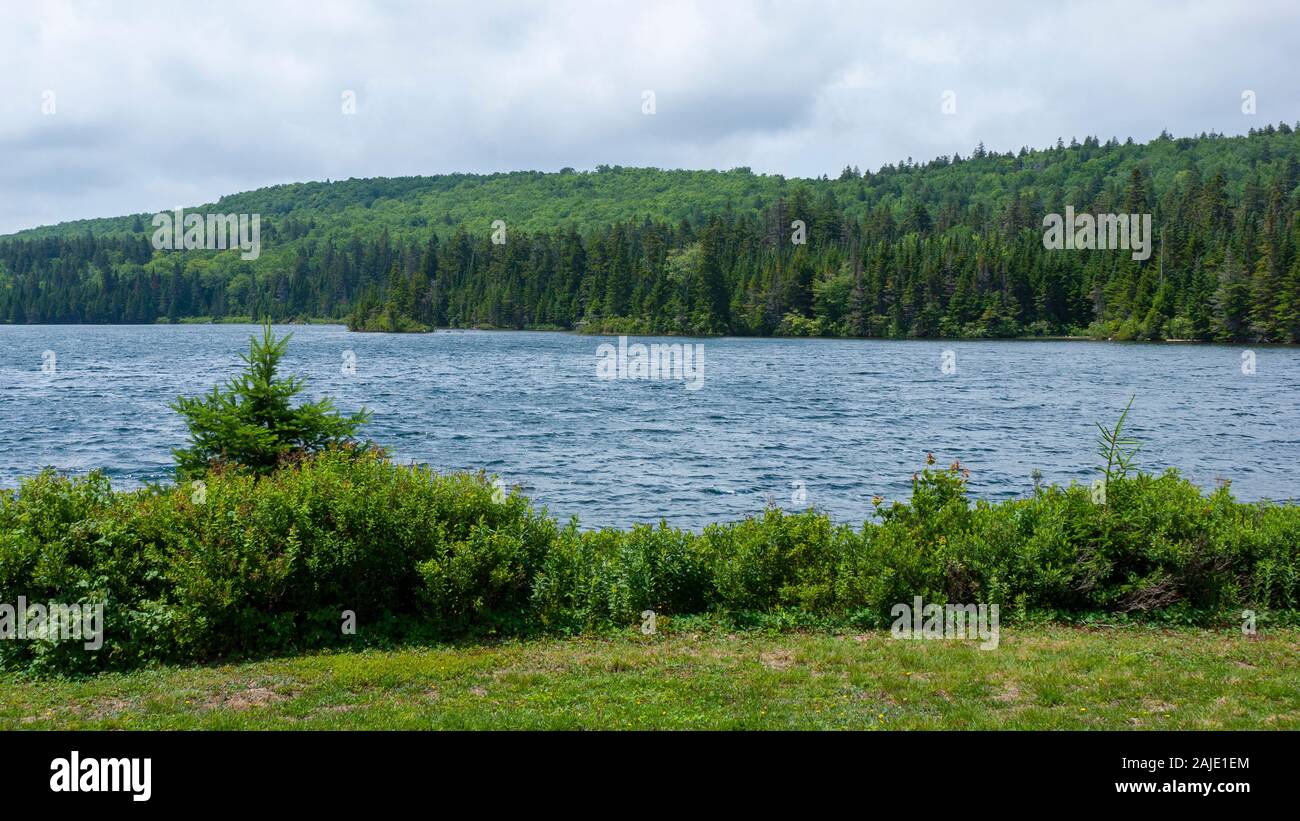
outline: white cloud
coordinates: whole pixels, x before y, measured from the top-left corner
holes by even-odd
[[[0,43],[0,232],[70,219],[154,210],[213,200],[222,194],[294,180],[619,164],[725,168],[741,165],[789,175],[836,174],[846,163],[872,169],[886,162],[970,151],[976,141],[1002,151],[1090,134],[1148,139],[1158,133],[1243,132],[1253,125],[1300,118],[1295,52],[1300,16],[1291,2],[1162,4],[1144,7],[1109,1],[1058,7],[1026,2],[990,10],[963,2],[872,5],[844,2],[489,3],[315,2],[309,5],[247,0],[214,4],[192,3],[119,4],[52,2],[8,8]],[[1239,96],[1246,87],[1258,93],[1259,115],[1242,116]],[[949,88],[957,93],[957,115],[940,114],[940,94]],[[357,94],[357,115],[340,114],[340,94],[348,88]],[[657,114],[641,114],[642,91],[655,90]],[[54,90],[58,113],[41,114],[42,91]]]

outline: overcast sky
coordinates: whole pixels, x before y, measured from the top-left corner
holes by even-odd
[[[611,165],[725,169],[738,166],[790,176],[835,175],[847,164],[874,169],[883,163],[970,151],[979,140],[1000,151],[1087,136],[1151,139],[1165,127],[1178,136],[1212,130],[1234,134],[1270,122],[1300,120],[1300,5],[1293,0],[1246,2],[950,3],[688,2],[372,2],[60,2],[6,2],[0,34],[0,233],[61,221],[202,204],[229,193],[290,181]],[[1257,114],[1242,113],[1242,93],[1255,91]],[[355,114],[343,114],[347,91],[355,94]],[[651,90],[655,114],[642,113]],[[956,112],[942,111],[949,90]]]

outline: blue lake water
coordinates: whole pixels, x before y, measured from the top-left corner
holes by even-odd
[[[1131,394],[1137,394],[1128,429],[1144,443],[1137,462],[1146,470],[1175,467],[1204,488],[1227,479],[1240,499],[1300,498],[1300,348],[1255,347],[1255,374],[1242,374],[1243,346],[1010,341],[900,341],[741,339],[635,339],[630,342],[703,344],[703,382],[697,391],[676,380],[597,379],[598,346],[616,339],[553,333],[448,331],[429,335],[353,334],[338,326],[278,327],[294,334],[285,365],[308,378],[307,396],[333,395],[343,411],[366,406],[375,416],[365,433],[405,461],[426,462],[441,470],[483,469],[524,490],[562,520],[576,514],[585,528],[665,519],[690,529],[759,512],[769,500],[783,507],[817,506],[842,521],[859,522],[870,513],[872,495],[903,499],[928,450],[945,464],[959,458],[971,471],[971,491],[980,498],[1001,499],[1029,493],[1035,468],[1050,482],[1091,481],[1096,475],[1096,420],[1112,424]],[[167,403],[179,394],[199,394],[238,372],[252,326],[0,326],[0,487],[49,465],[75,473],[103,467],[118,487],[171,478],[171,449],[184,442],[186,429]],[[955,354],[955,373],[943,373],[944,351]]]

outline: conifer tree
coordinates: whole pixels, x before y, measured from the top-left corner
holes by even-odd
[[[189,430],[189,447],[173,450],[181,482],[201,477],[218,464],[261,474],[270,473],[287,460],[339,444],[352,442],[356,431],[371,418],[364,409],[347,417],[336,412],[331,398],[291,406],[291,400],[304,389],[304,381],[297,376],[279,377],[277,372],[291,335],[276,338],[267,322],[260,340],[251,336],[249,353],[241,355],[247,366],[242,374],[228,381],[224,389],[215,386],[208,396],[180,397],[170,406],[184,417]]]

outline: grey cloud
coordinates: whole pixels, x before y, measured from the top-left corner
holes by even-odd
[[[1159,133],[1244,132],[1252,126],[1300,118],[1300,88],[1295,87],[1300,10],[1281,0],[1240,6],[1195,1],[1145,6],[1114,0],[1058,6],[1018,1],[988,9],[965,3],[916,2],[884,5],[832,2],[583,2],[313,3],[309,15],[300,4],[239,0],[220,4],[27,4],[7,10],[0,49],[0,233],[62,220],[148,211],[215,200],[223,194],[294,180],[615,164],[727,168],[739,165],[789,176],[835,175],[847,163],[869,168],[904,159],[970,152],[978,140],[999,151],[1089,135],[1147,140]],[[58,113],[44,117],[38,108],[44,88],[58,93]],[[1258,115],[1242,115],[1239,95],[1247,88],[1257,93]],[[356,116],[339,112],[344,89],[357,94]],[[641,115],[641,93],[655,91],[657,114]],[[955,91],[957,114],[942,115],[940,94]]]

